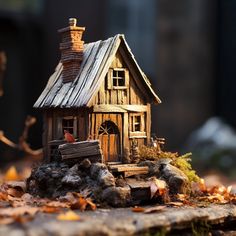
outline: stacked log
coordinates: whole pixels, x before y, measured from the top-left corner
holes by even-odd
[[[77,162],[80,162],[87,158],[92,162],[102,162],[102,151],[101,149],[99,140],[88,140],[90,141],[85,141],[70,143],[59,145],[59,150],[61,154],[62,160],[62,161],[71,160],[77,160]]]

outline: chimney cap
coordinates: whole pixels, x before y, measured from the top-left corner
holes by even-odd
[[[85,27],[80,27],[76,25],[77,23],[77,19],[75,18],[69,18],[69,26],[68,26],[65,28],[59,29],[58,31],[59,33],[63,33],[69,31],[85,31]]]
[[[69,18],[69,26],[76,27],[77,21],[77,19],[75,18]]]

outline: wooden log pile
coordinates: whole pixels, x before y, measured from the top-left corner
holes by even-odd
[[[65,144],[59,145],[59,150],[61,154],[62,160],[63,161],[71,160],[75,160],[78,162],[80,162],[87,158],[92,162],[102,162],[102,151],[101,149],[99,140],[91,140],[87,141],[83,141],[71,143],[67,143]]]
[[[148,174],[148,172],[149,168],[146,166],[139,166],[136,164],[114,164],[108,163],[109,168],[113,174],[118,175],[116,174],[121,174],[125,177],[128,177],[136,175],[144,174]]]

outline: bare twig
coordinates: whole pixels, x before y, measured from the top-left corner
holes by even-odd
[[[42,154],[42,149],[35,150],[31,149],[29,144],[27,143],[29,128],[36,123],[36,118],[31,116],[27,116],[25,123],[25,126],[22,135],[19,139],[19,149],[27,153],[28,154],[33,155],[33,156]]]
[[[0,130],[0,141],[9,146],[13,148],[18,148],[18,145],[14,143],[10,140],[4,136],[4,132]]]
[[[41,148],[36,150],[31,149],[29,144],[27,142],[29,129],[32,125],[36,123],[36,119],[35,117],[27,116],[25,123],[25,126],[22,135],[19,139],[19,142],[20,143],[16,144],[10,140],[4,135],[3,131],[0,131],[0,141],[9,146],[15,149],[17,149],[23,151],[28,154],[34,156],[38,156],[42,154],[42,150]]]
[[[4,73],[6,68],[6,64],[7,60],[5,52],[1,51],[0,52],[0,98],[3,94],[3,81]]]

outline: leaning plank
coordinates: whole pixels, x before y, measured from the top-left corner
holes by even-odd
[[[135,178],[131,178],[126,180],[127,184],[132,188],[130,189],[141,188],[148,188],[150,187],[150,183],[148,180],[147,182],[143,181],[136,180]]]
[[[135,171],[125,171],[124,173],[124,177],[127,177],[125,178],[137,175],[146,174],[149,172],[145,170],[137,170]]]
[[[141,167],[137,166],[130,167],[124,166],[120,166],[118,167],[110,167],[112,171],[122,172],[127,171],[146,171],[148,174],[148,167],[146,166]]]

